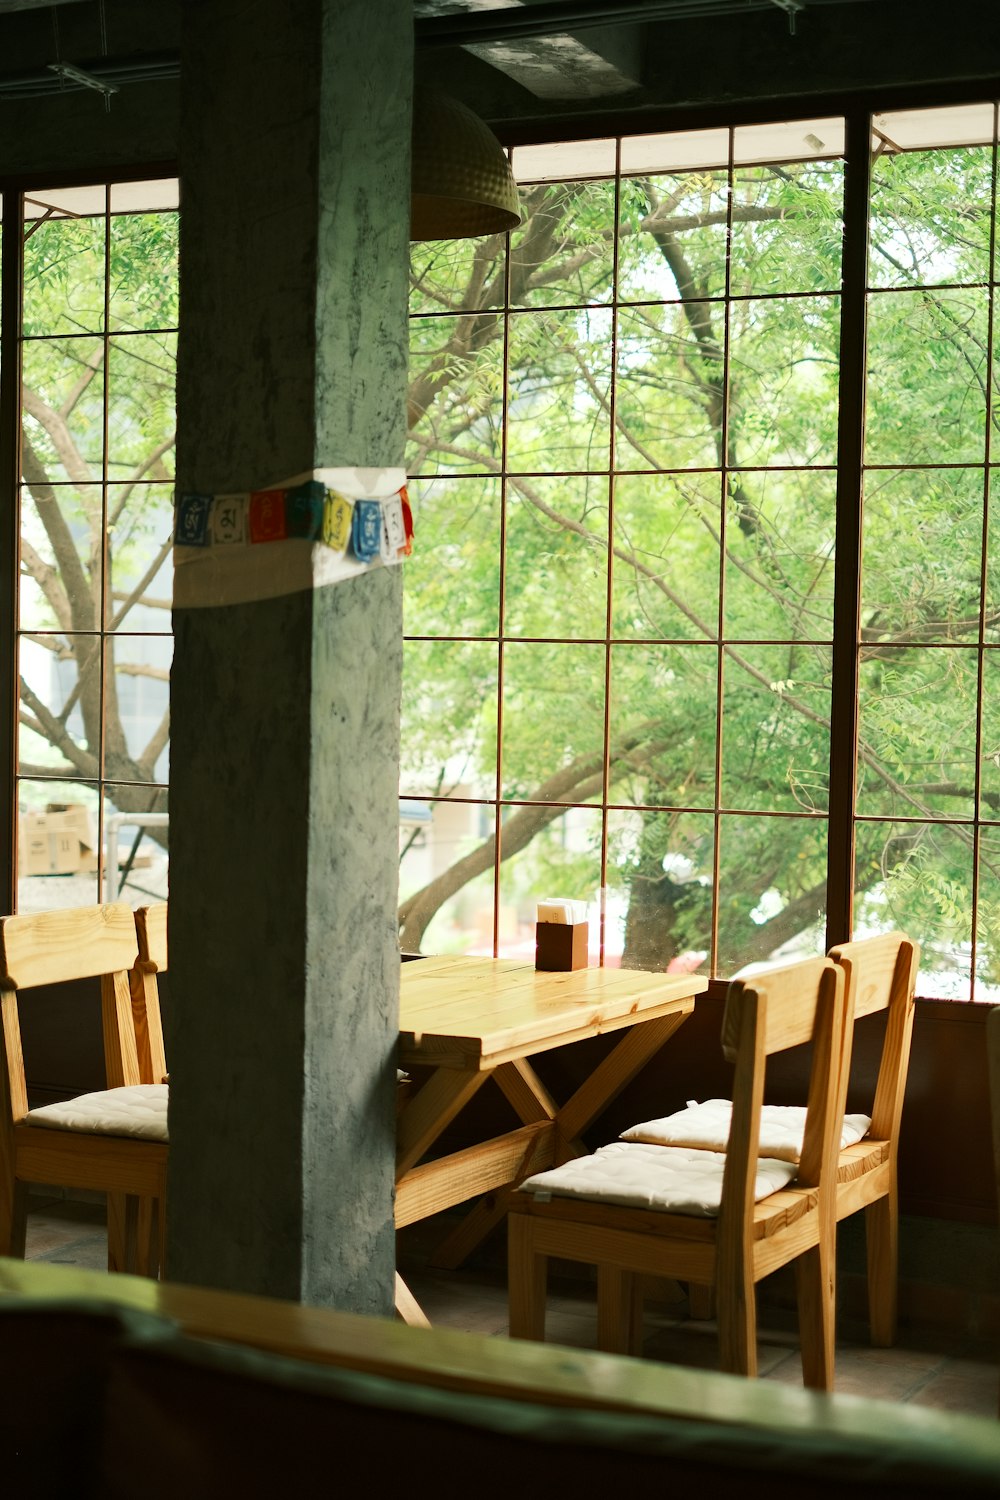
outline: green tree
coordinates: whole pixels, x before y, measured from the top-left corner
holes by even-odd
[[[23,298],[21,575],[20,772],[23,777],[107,783],[120,812],[165,809],[165,793],[157,789],[169,736],[167,692],[169,645],[147,634],[169,630],[177,273],[177,215],[173,213],[65,218],[47,216],[26,222]],[[155,724],[134,710],[135,694],[120,691],[123,681],[141,682],[159,705]],[[39,670],[40,651],[54,664],[51,670]],[[165,829],[152,834],[165,843]]]
[[[407,666],[404,738],[408,789],[441,792],[451,778],[489,798],[496,764],[496,654],[487,644],[433,638],[495,635],[499,616],[500,476],[506,464],[503,601],[506,634],[502,797],[516,800],[502,824],[501,861],[532,848],[538,895],[555,867],[567,894],[592,895],[597,849],[576,868],[548,865],[547,845],[568,804],[583,805],[604,791],[605,655],[603,641],[612,572],[608,764],[608,876],[628,900],[623,961],[659,968],[684,951],[710,952],[714,924],[717,969],[724,974],[796,940],[823,947],[835,512],[842,168],[833,160],[709,171],[624,179],[617,211],[612,182],[543,184],[522,193],[527,216],[505,264],[503,239],[414,247],[410,425],[419,546],[407,572],[407,631],[416,637]],[[872,206],[867,462],[883,466],[866,477],[859,814],[895,821],[858,824],[856,895],[866,920],[904,922],[942,955],[971,933],[972,832],[948,820],[975,814],[977,659],[981,604],[989,643],[996,642],[992,582],[981,600],[988,292],[991,151],[972,148],[885,156],[876,164]],[[417,947],[438,910],[495,865],[489,836],[419,890],[406,891],[400,913],[404,947]],[[984,837],[980,879],[981,934],[992,931],[994,870]],[[980,815],[997,815],[997,764],[983,755]],[[712,815],[718,777],[723,819],[716,851]],[[614,515],[604,477],[614,441]],[[722,704],[722,756],[716,765],[717,705]]]

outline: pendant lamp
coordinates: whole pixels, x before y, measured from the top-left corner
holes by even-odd
[[[411,240],[422,241],[472,237],[511,230],[522,222],[517,189],[508,158],[493,132],[466,106],[452,97],[417,88],[414,95],[412,140]]]

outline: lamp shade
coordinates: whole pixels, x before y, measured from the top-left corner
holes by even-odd
[[[518,193],[507,156],[489,127],[461,102],[450,97],[418,88],[414,94],[412,141],[411,240],[422,241],[471,237],[510,230],[522,222]]]

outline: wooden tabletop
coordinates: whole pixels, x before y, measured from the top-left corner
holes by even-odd
[[[401,968],[400,1055],[401,1065],[426,1064],[480,1071],[534,1053],[677,1011],[707,989],[707,979],[696,975],[673,975],[629,969],[591,967],[565,972],[539,972],[530,961],[444,955],[407,962]]]

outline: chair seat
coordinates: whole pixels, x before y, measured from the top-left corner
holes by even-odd
[[[624,1142],[640,1142],[661,1147],[684,1147],[713,1152],[724,1152],[729,1138],[732,1104],[726,1099],[712,1099],[699,1103],[690,1101],[687,1108],[665,1117],[637,1124],[622,1133],[619,1139]],[[764,1105],[761,1110],[759,1156],[797,1164],[801,1154],[806,1115],[805,1107]],[[841,1151],[862,1140],[871,1126],[871,1118],[865,1115],[844,1115],[840,1144]]]
[[[721,1201],[725,1155],[715,1151],[668,1147],[620,1141],[524,1180],[518,1191],[531,1194],[538,1202],[553,1197],[581,1198],[590,1201],[702,1217],[717,1217]],[[759,1158],[754,1193],[757,1202],[787,1186],[796,1176],[796,1164],[767,1158]]]
[[[168,1086],[164,1084],[140,1084],[85,1094],[71,1100],[34,1109],[27,1113],[25,1121],[28,1125],[71,1132],[136,1138],[166,1142],[168,1138],[167,1118]]]

